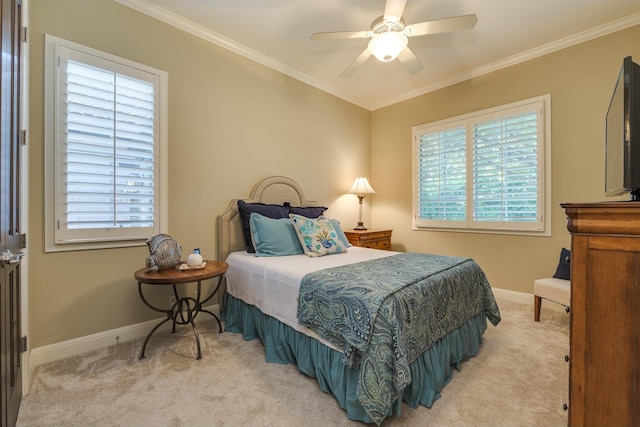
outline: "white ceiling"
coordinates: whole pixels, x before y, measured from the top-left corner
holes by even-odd
[[[640,24],[640,0],[408,0],[403,15],[406,24],[475,13],[479,21],[473,30],[409,38],[409,46],[425,67],[421,72],[411,75],[397,60],[383,64],[372,57],[349,78],[341,78],[340,74],[367,47],[368,39],[349,39],[313,41],[309,37],[314,32],[368,30],[372,21],[383,14],[386,0],[115,0],[121,3],[224,47],[367,109],[373,110],[578,43],[632,26]]]

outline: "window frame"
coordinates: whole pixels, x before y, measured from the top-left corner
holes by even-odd
[[[551,94],[544,95],[437,121],[412,127],[413,182],[412,189],[412,230],[443,231],[522,235],[551,236]],[[537,157],[538,175],[537,193],[538,219],[534,222],[502,221],[474,221],[473,216],[474,201],[473,186],[473,126],[486,118],[501,115],[512,115],[527,110],[536,111],[539,117],[537,138]],[[428,133],[464,125],[466,129],[465,153],[466,157],[466,186],[465,221],[438,220],[419,220],[419,188],[418,175],[420,156],[420,136]]]
[[[45,119],[44,136],[45,152],[44,167],[45,189],[45,252],[51,252],[140,246],[145,245],[148,237],[155,234],[166,232],[168,221],[168,200],[167,196],[168,182],[168,146],[167,142],[168,128],[168,73],[151,67],[50,35],[45,34]],[[147,228],[96,228],[68,234],[58,232],[59,227],[64,227],[65,207],[64,185],[59,185],[66,174],[66,166],[59,161],[62,150],[58,146],[64,142],[60,138],[59,124],[62,120],[61,114],[66,114],[59,106],[62,99],[59,92],[62,76],[59,67],[61,51],[66,49],[92,60],[86,64],[94,65],[96,61],[104,65],[103,69],[129,76],[138,73],[146,74],[153,82],[156,93],[154,107],[154,226]]]

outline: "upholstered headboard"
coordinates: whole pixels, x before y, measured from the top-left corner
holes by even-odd
[[[260,181],[254,186],[248,199],[241,199],[248,203],[282,204],[287,201],[293,206],[317,206],[317,202],[306,199],[300,185],[292,179],[281,176],[271,176]],[[246,246],[243,235],[241,221],[237,206],[237,199],[232,199],[227,208],[218,216],[216,221],[217,243],[217,255],[219,260],[225,260],[231,252],[235,251],[246,250]]]

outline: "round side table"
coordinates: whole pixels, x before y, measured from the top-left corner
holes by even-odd
[[[194,320],[200,312],[207,313],[214,317],[218,324],[220,334],[222,330],[220,319],[212,311],[202,309],[202,305],[209,301],[218,291],[222,282],[222,278],[228,267],[226,263],[221,261],[206,261],[206,265],[200,269],[184,269],[173,268],[154,272],[145,272],[145,268],[135,271],[134,276],[138,283],[138,289],[141,300],[151,309],[165,314],[166,318],[153,327],[146,337],[141,352],[140,359],[144,359],[146,347],[150,338],[160,326],[169,321],[173,322],[172,332],[175,332],[176,325],[182,325],[191,324],[196,342],[198,360],[202,358],[198,330]],[[143,295],[143,285],[153,286],[162,285],[171,285],[176,301],[169,309],[154,306]],[[186,296],[180,296],[176,285],[197,281],[197,290],[195,298]],[[217,285],[207,297],[202,300],[201,287],[202,280],[218,278]]]

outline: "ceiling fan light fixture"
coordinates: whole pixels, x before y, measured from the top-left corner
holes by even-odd
[[[408,46],[408,38],[402,32],[396,31],[390,31],[374,35],[369,42],[368,47],[369,52],[382,62],[390,62],[397,58],[400,53]]]

